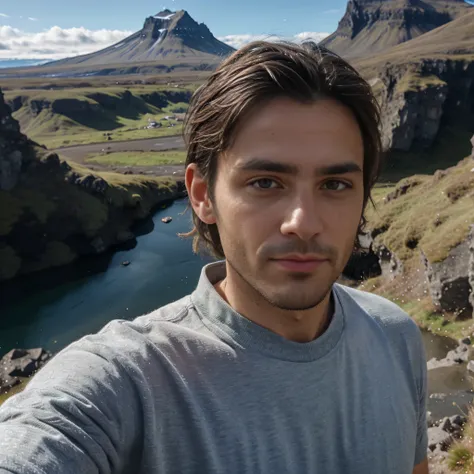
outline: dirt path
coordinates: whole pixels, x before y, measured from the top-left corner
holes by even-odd
[[[84,165],[93,170],[111,171],[128,174],[141,174],[157,176],[168,176],[172,175],[180,177],[184,175],[184,165],[137,166],[109,166],[86,163],[85,160],[89,154],[99,154],[104,151],[111,152],[150,151],[160,151],[174,149],[184,149],[184,142],[181,136],[169,136],[150,139],[124,141],[110,141],[103,143],[91,144],[60,148],[52,150],[62,156],[78,163]]]

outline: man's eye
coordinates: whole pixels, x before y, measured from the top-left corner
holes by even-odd
[[[262,178],[254,181],[250,183],[251,186],[258,189],[270,189],[274,188],[279,187],[278,183],[275,180],[267,178]]]
[[[343,181],[337,180],[330,180],[332,181],[328,181],[323,185],[325,189],[332,191],[342,191],[346,189],[353,187],[347,183]]]

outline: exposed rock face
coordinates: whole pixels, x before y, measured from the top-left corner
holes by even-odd
[[[50,360],[52,356],[51,353],[41,348],[27,350],[21,349],[13,349],[0,359],[0,392],[2,393],[19,384],[22,378],[26,378],[30,377]]]
[[[339,23],[337,30],[322,42],[323,45],[346,57],[356,57],[376,53],[419,36],[449,22],[469,9],[469,5],[460,0],[349,0],[345,14]]]
[[[422,60],[416,65],[388,66],[380,76],[372,81],[382,108],[383,145],[385,149],[408,151],[414,148],[423,149],[431,147],[435,140],[442,124],[452,122],[472,113],[474,102],[474,63],[466,61],[438,60]]]
[[[184,195],[184,186],[176,182],[169,188],[161,187],[153,180],[143,181],[143,185],[128,184],[113,188],[106,180],[92,173],[87,174],[73,170],[67,162],[61,161],[57,154],[46,151],[20,133],[18,124],[11,116],[11,111],[0,96],[0,281],[10,279],[20,275],[70,263],[80,256],[101,253],[112,246],[122,244],[133,239],[130,228],[134,221],[148,216],[153,207],[160,203]]]
[[[436,308],[442,311],[452,312],[456,314],[459,319],[472,317],[472,306],[469,299],[472,298],[472,289],[469,280],[468,272],[469,264],[469,243],[467,240],[451,250],[447,258],[443,262],[430,263],[423,253],[421,258],[425,269],[433,302]]]
[[[2,92],[0,90],[0,190],[11,190],[17,183],[21,172],[23,161],[27,159],[29,143],[28,139],[20,132],[20,128],[18,122],[11,116],[11,110],[4,101]]]

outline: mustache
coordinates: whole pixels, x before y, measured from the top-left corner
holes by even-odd
[[[336,260],[338,252],[334,247],[316,241],[308,242],[300,240],[295,240],[279,243],[270,243],[263,247],[261,253],[262,256],[267,259],[278,258],[284,255],[296,253],[302,255],[311,254],[315,254],[323,258],[326,258],[333,261]]]

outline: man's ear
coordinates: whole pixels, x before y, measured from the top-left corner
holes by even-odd
[[[206,224],[215,224],[216,220],[212,203],[209,196],[208,184],[199,171],[197,167],[196,163],[192,163],[187,166],[185,173],[185,184],[190,202],[197,216]]]

